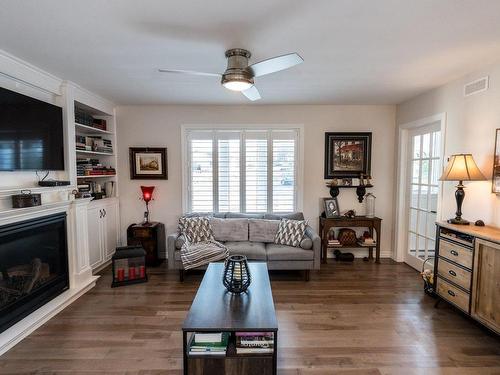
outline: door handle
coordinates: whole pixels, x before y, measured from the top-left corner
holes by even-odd
[[[107,213],[105,209],[103,209],[103,217],[105,217]]]
[[[100,217],[99,215],[100,220],[103,216],[103,213],[101,208],[99,211]]]

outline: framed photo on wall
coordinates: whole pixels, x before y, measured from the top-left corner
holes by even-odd
[[[337,198],[336,197],[334,198],[324,198],[324,204],[325,214],[326,218],[335,218],[340,217],[340,212]]]
[[[494,159],[493,167],[492,184],[492,192],[496,194],[500,194],[500,128],[496,130],[495,142]]]
[[[325,132],[325,146],[324,179],[344,178],[359,178],[361,174],[366,175],[371,175],[371,156],[372,132]]]
[[[132,179],[168,179],[167,152],[167,148],[139,147],[129,147],[130,177]]]

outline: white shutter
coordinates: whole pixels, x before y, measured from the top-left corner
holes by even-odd
[[[217,134],[218,144],[218,211],[221,212],[229,211],[234,212],[240,212],[240,132],[222,132]]]
[[[295,210],[296,172],[296,141],[295,132],[272,132],[272,150],[273,154],[272,161],[272,212],[292,212]]]
[[[267,132],[245,132],[245,208],[246,212],[267,212],[268,196],[267,182],[268,176],[268,167]]]
[[[212,212],[214,207],[213,202],[213,185],[214,181],[213,176],[213,139],[199,139],[194,133],[189,141],[190,180],[190,192],[191,200],[190,209],[194,212]]]

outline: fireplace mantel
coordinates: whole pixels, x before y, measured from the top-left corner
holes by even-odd
[[[75,199],[73,200],[61,200],[48,203],[35,207],[16,209],[11,208],[0,210],[0,226],[42,217],[63,212],[67,213],[67,227],[68,261],[70,288],[46,304],[0,334],[0,356],[52,317],[89,290],[94,287],[98,277],[92,275],[92,271],[89,265],[89,255],[88,236],[87,207],[91,199]]]

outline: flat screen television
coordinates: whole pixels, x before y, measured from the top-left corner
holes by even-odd
[[[64,152],[62,108],[0,87],[0,171],[45,170],[64,170]]]

